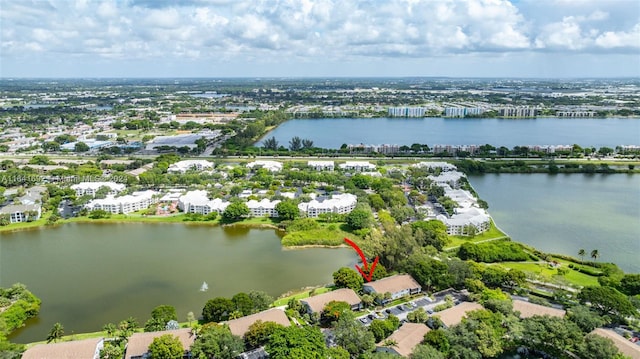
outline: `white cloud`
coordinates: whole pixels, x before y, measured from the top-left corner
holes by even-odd
[[[514,53],[571,53],[602,54],[604,48],[613,53],[628,54],[630,49],[638,49],[640,32],[637,13],[629,10],[630,0],[533,1],[483,0],[382,0],[374,2],[366,0],[187,0],[177,2],[145,0],[74,0],[31,1],[27,0],[0,0],[4,3],[0,13],[2,46],[1,60],[28,58],[31,52],[40,57],[64,58],[64,54],[75,55],[88,59],[103,58],[127,60],[146,59],[180,61],[185,58],[233,62],[270,61],[283,64],[293,60],[305,63],[322,62],[385,61],[398,58],[419,59],[447,56],[506,55]]]

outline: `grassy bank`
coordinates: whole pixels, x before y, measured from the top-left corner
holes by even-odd
[[[282,245],[286,247],[311,246],[320,246],[335,247],[343,245],[345,237],[353,237],[353,234],[344,231],[335,227],[321,227],[323,228],[313,229],[302,231],[298,231],[286,234],[282,239]]]
[[[546,262],[502,262],[497,264],[495,264],[505,268],[512,269],[517,269],[522,271],[526,274],[528,278],[544,282],[564,285],[568,284],[576,287],[595,286],[599,286],[597,277],[582,273],[567,267],[566,263],[561,263],[560,269],[568,269],[561,275],[557,268],[553,267]]]

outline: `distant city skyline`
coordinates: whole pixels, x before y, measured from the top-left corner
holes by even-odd
[[[633,0],[379,0],[180,0],[0,0],[0,77],[110,77],[388,77],[508,77],[531,78],[619,77],[640,77],[640,2]]]

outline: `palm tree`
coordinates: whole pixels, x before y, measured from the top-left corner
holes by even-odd
[[[109,337],[113,337],[113,336],[117,330],[117,329],[116,325],[112,323],[108,323],[103,326],[103,331],[105,331]]]
[[[49,343],[52,341],[56,342],[58,340],[64,336],[64,328],[62,324],[58,322],[54,324],[47,337],[47,343]]]
[[[591,251],[591,258],[594,259],[595,262],[599,256],[600,256],[598,251],[599,250],[595,249]]]
[[[584,249],[580,249],[578,252],[578,254],[581,258],[581,262],[584,262],[584,256],[586,255],[586,251]]]

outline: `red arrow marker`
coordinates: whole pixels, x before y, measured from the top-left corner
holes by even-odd
[[[362,251],[355,243],[347,238],[344,238],[345,242],[355,249],[362,261],[364,266],[364,270],[356,264],[355,267],[367,282],[371,281],[376,266],[377,266],[379,259],[377,255],[371,266],[371,268],[369,271],[369,266],[367,260]],[[367,274],[363,271],[368,271],[368,274]]]

